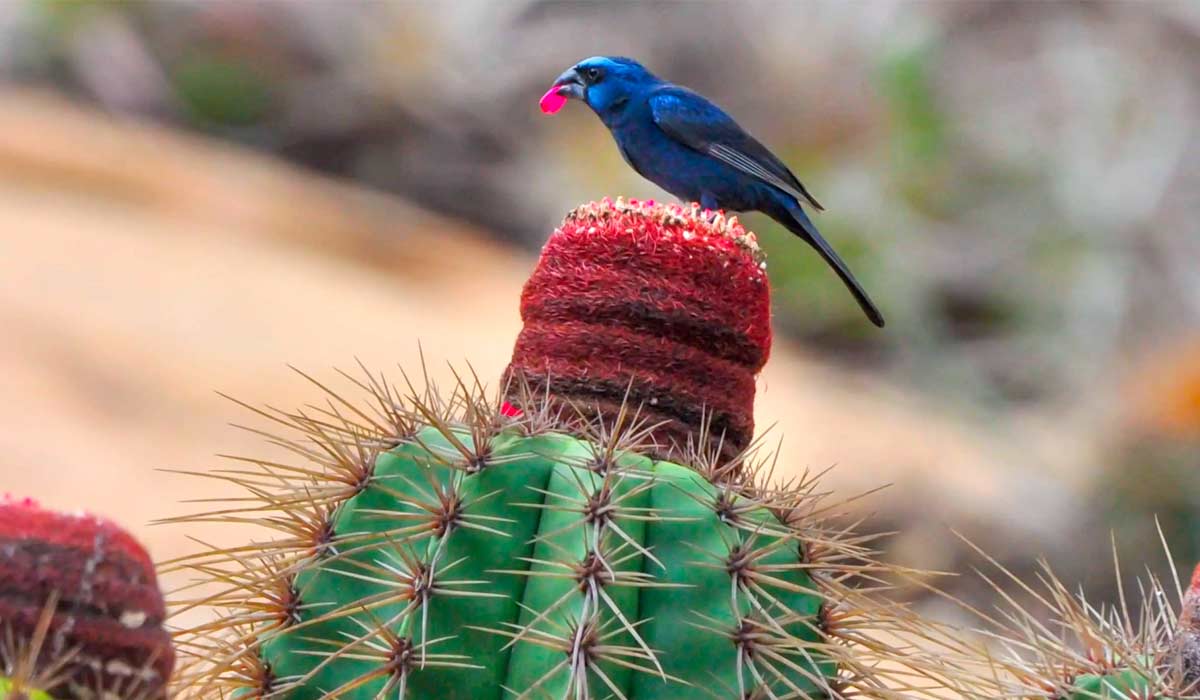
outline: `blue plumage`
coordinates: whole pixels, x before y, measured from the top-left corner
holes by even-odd
[[[683,201],[694,201],[709,209],[763,212],[812,245],[843,281],[870,320],[880,328],[885,324],[881,313],[807,215],[801,204],[823,209],[790,170],[762,144],[744,131],[727,113],[697,93],[658,78],[632,59],[615,57],[595,57],[584,60],[559,76],[551,93],[584,101],[610,130],[624,159],[641,175]]]

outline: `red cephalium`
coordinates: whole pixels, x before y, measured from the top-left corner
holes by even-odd
[[[165,610],[152,563],[144,549],[133,537],[110,521],[88,514],[66,514],[43,510],[31,501],[0,500],[0,633],[16,643],[0,653],[18,653],[30,640],[47,605],[57,594],[57,605],[38,657],[38,665],[51,665],[66,657],[71,661],[63,670],[55,694],[67,697],[89,697],[97,690],[109,691],[121,697],[158,698],[175,662],[169,634],[162,627]],[[0,659],[12,665],[15,659]]]
[[[692,207],[607,199],[575,209],[550,237],[520,299],[523,324],[508,372],[536,391],[548,391],[551,396],[609,415],[626,400],[651,422],[664,421],[655,438],[667,449],[695,437],[706,419],[713,441],[722,440],[725,453],[740,451],[752,440],[755,377],[769,356],[771,337],[768,282],[755,238],[730,217]]]

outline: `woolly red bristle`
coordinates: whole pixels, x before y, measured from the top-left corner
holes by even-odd
[[[702,422],[710,418],[712,435],[735,453],[752,440],[755,377],[769,356],[771,336],[768,281],[756,239],[731,217],[693,207],[607,199],[575,209],[550,237],[520,299],[524,327],[516,343],[509,372],[556,397],[601,406],[619,405],[628,390],[630,403],[643,406],[654,418],[669,421],[660,435],[699,435]]]
[[[174,653],[169,634],[162,627],[165,609],[150,556],[132,536],[111,521],[88,514],[66,514],[43,510],[28,500],[0,502],[0,623],[18,640],[31,636],[48,601],[57,595],[57,604],[42,654],[45,663],[54,663],[54,655],[75,650],[63,684],[77,688],[137,688],[140,697],[152,697],[165,685],[174,665]]]

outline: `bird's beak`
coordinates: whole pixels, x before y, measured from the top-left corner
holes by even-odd
[[[573,98],[582,100],[584,97],[584,85],[583,81],[575,69],[573,68],[567,70],[558,77],[552,87],[557,95],[566,98]]]

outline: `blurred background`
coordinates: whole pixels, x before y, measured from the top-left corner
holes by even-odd
[[[264,423],[214,392],[290,409],[317,394],[287,364],[326,379],[357,361],[396,377],[426,360],[435,378],[469,362],[485,380],[499,377],[519,326],[517,298],[542,242],[567,209],[604,195],[666,198],[625,166],[600,123],[578,103],[548,120],[536,100],[562,70],[589,54],[624,54],[713,98],[784,158],[829,210],[815,219],[883,308],[890,324],[882,333],[866,323],[844,289],[812,252],[762,216],[746,217],[768,250],[778,344],[760,384],[759,424],[791,473],[835,467],[825,482],[841,496],[891,486],[848,507],[874,529],[896,532],[880,542],[888,558],[909,565],[965,572],[980,559],[949,533],[956,529],[1021,574],[1044,554],[1063,578],[1102,600],[1114,595],[1110,532],[1128,575],[1169,572],[1155,519],[1181,568],[1200,555],[1200,2],[894,2],[607,3],[473,0],[450,3],[200,0],[95,3],[5,0],[0,7],[0,490],[113,515],[144,538],[158,560],[192,550],[188,535],[233,543],[246,533],[152,526],[150,520],[201,508],[180,501],[229,493],[223,486],[158,470],[204,470],[221,463],[218,454],[272,456],[262,438],[226,425]],[[943,584],[966,599],[987,598],[969,575]]]

